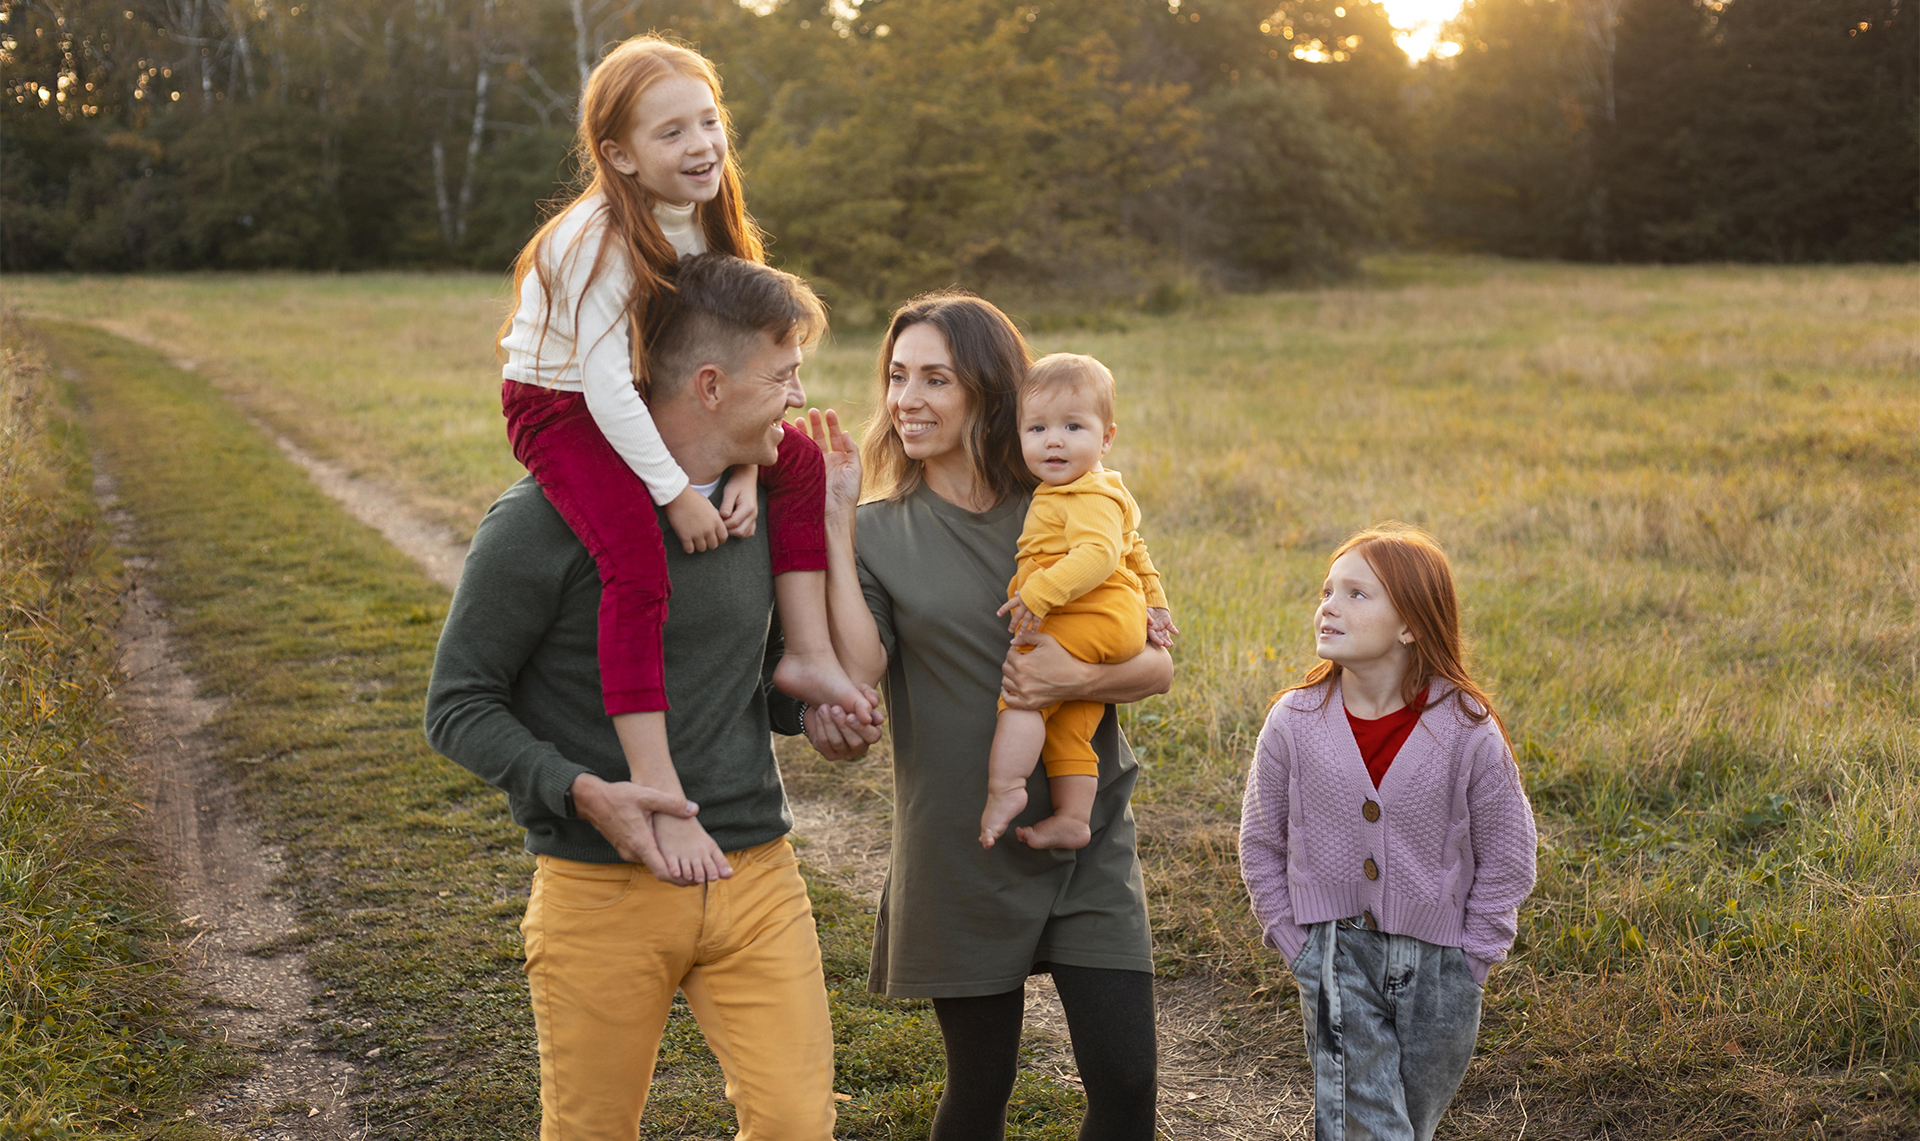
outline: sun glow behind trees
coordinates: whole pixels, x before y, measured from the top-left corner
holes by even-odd
[[[1460,52],[1460,44],[1441,39],[1445,23],[1457,15],[1462,5],[1462,0],[1382,0],[1396,32],[1395,39],[1410,61],[1418,61],[1430,56],[1449,57]]]

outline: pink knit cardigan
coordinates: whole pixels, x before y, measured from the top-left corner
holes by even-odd
[[[1462,948],[1477,981],[1483,982],[1491,965],[1505,958],[1516,936],[1518,909],[1535,883],[1535,824],[1514,760],[1499,730],[1490,719],[1476,722],[1461,714],[1452,686],[1436,678],[1429,707],[1375,790],[1346,718],[1338,682],[1322,706],[1320,689],[1290,691],[1274,706],[1261,733],[1244,800],[1240,849],[1242,873],[1266,941],[1291,963],[1305,944],[1308,924],[1371,914],[1380,930]]]

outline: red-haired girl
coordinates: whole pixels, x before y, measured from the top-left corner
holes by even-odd
[[[1261,734],[1243,805],[1241,868],[1267,944],[1283,953],[1296,980],[1315,1079],[1316,1138],[1430,1138],[1473,1053],[1488,969],[1507,955],[1515,938],[1518,908],[1534,885],[1536,828],[1503,727],[1466,669],[1452,571],[1438,543],[1419,529],[1391,526],[1356,533],[1336,550],[1312,621],[1320,664],[1276,701]]]
[[[774,468],[737,470],[724,488],[693,486],[663,444],[642,397],[647,384],[646,335],[664,311],[680,257],[715,251],[763,262],[760,233],[746,211],[716,71],[701,54],[652,35],[620,43],[592,72],[583,95],[576,147],[590,185],[534,235],[515,262],[516,309],[500,332],[504,409],[513,450],[594,557],[602,580],[598,650],[604,701],[636,778],[671,792],[674,781],[664,732],[666,700],[661,635],[670,590],[657,504],[686,551],[707,551],[735,535],[750,535],[757,512],[756,480],[768,484],[769,544],[786,652],[773,677],[778,687],[808,703],[845,709],[864,721],[876,717],[873,693],[852,685],[832,650],[825,600],[824,467],[819,450],[805,433],[788,427]],[[692,858],[688,878],[702,880],[730,874],[717,850]]]

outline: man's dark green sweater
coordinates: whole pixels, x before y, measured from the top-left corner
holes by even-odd
[[[438,647],[426,707],[426,733],[433,748],[507,793],[514,821],[525,828],[527,851],[585,862],[620,863],[616,850],[586,821],[567,814],[567,791],[583,771],[613,782],[628,779],[627,765],[602,700],[596,649],[601,586],[594,560],[530,477],[512,486],[491,506],[476,533]],[[763,495],[760,527],[751,539],[732,538],[714,551],[686,556],[675,541],[666,543],[673,590],[665,635],[668,740],[685,795],[700,805],[699,821],[723,851],[736,851],[776,839],[791,830],[792,820],[771,748],[770,731],[798,733],[798,703],[772,689],[768,680],[780,648],[771,619],[773,594]]]

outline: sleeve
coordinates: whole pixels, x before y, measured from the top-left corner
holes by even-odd
[[[890,661],[895,657],[896,639],[890,594],[856,551],[856,567],[862,591],[874,620],[882,646]]]
[[[1492,964],[1505,959],[1516,937],[1518,908],[1531,892],[1536,876],[1537,834],[1532,810],[1523,790],[1513,757],[1498,729],[1489,726],[1478,742],[1467,794],[1471,843],[1475,861],[1475,877],[1467,895],[1461,945],[1476,980],[1483,983]]]
[[[562,256],[562,296],[554,301],[575,324],[574,346],[581,363],[585,401],[590,415],[614,449],[644,483],[657,506],[671,502],[688,484],[688,479],[668,451],[636,387],[632,364],[628,304],[634,284],[630,268],[611,251],[592,283],[586,281],[607,230],[598,219]]]
[[[1044,618],[1054,608],[1083,595],[1106,580],[1119,567],[1122,557],[1124,514],[1121,504],[1105,494],[1037,497],[1035,507],[1058,514],[1068,552],[1051,566],[1032,573],[1020,589],[1021,598],[1037,617]]]
[[[519,802],[538,802],[555,816],[566,817],[566,795],[577,776],[591,770],[564,757],[553,744],[539,739],[516,717],[511,705],[512,685],[557,618],[564,594],[564,576],[556,576],[554,561],[508,539],[495,511],[478,528],[437,646],[425,709],[425,732],[431,747]]]
[[[1142,583],[1147,606],[1151,608],[1168,609],[1168,603],[1159,575],[1150,558],[1146,544],[1137,532],[1127,532],[1128,543],[1125,562],[1128,568]]]
[[[1290,965],[1305,946],[1308,931],[1296,921],[1287,875],[1290,772],[1290,754],[1284,730],[1277,724],[1281,709],[1277,706],[1260,734],[1243,801],[1240,843],[1241,873],[1248,890],[1253,912],[1262,927],[1264,944],[1279,951]]]
[[[784,637],[776,614],[771,621],[761,672],[761,685],[772,731],[783,736],[796,736],[802,733],[800,709],[802,702],[778,689],[773,682],[773,674],[784,652]]]

